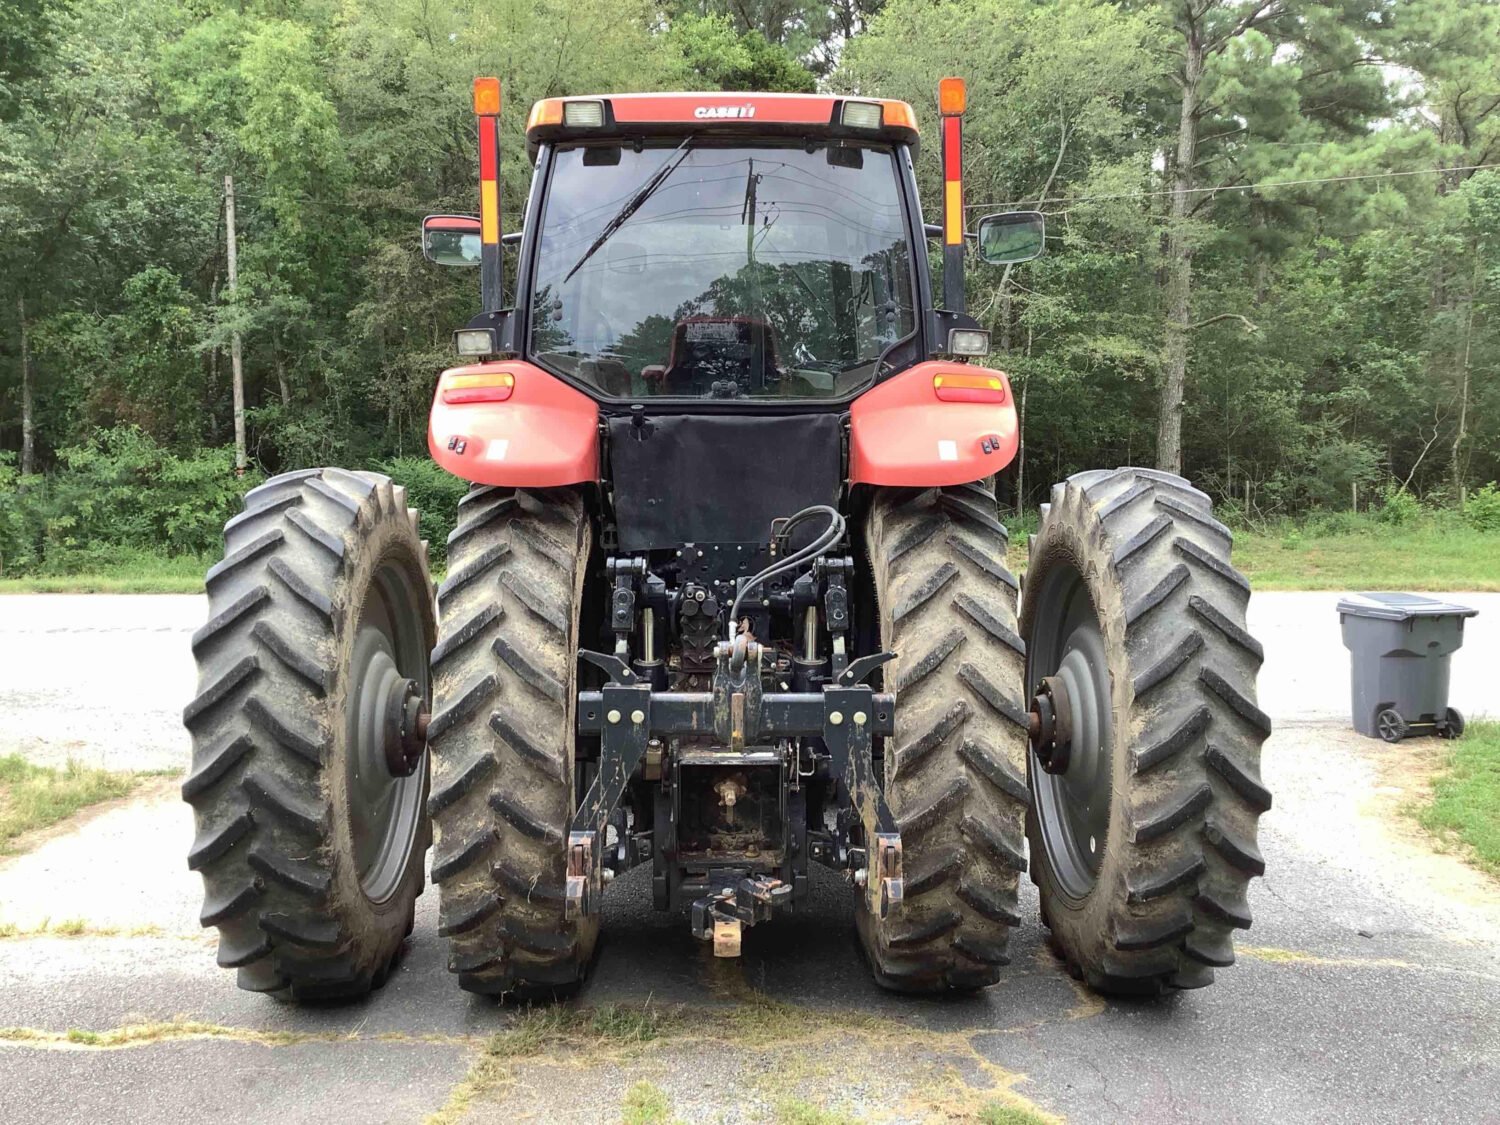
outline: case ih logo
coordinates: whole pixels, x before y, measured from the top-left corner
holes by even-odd
[[[700,119],[752,118],[755,114],[755,105],[747,105],[737,106],[699,106],[694,109],[694,117]]]

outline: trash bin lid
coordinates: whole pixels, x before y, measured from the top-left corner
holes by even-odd
[[[1474,617],[1479,610],[1419,594],[1396,592],[1362,592],[1348,595],[1338,602],[1337,611],[1341,614],[1392,621],[1402,621],[1417,617],[1432,617],[1449,616]]]

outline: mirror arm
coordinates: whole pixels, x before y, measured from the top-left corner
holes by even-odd
[[[923,226],[925,236],[934,239],[941,239],[943,235],[943,230],[940,224],[924,223]],[[977,233],[973,231],[964,231],[964,239],[977,239]]]

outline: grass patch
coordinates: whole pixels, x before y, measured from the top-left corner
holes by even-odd
[[[34,929],[23,930],[13,923],[0,923],[0,940],[45,937],[71,937],[75,938],[126,937],[136,938],[165,936],[165,932],[158,925],[150,924],[124,928],[112,926],[95,926],[82,919],[67,919],[54,924],[50,919],[45,919]]]
[[[1500,535],[1477,531],[1450,512],[1425,511],[1404,524],[1389,524],[1367,513],[1321,512],[1302,517],[1268,522],[1234,531],[1233,562],[1259,590],[1323,590],[1398,589],[1420,591],[1500,591],[1500,568],[1495,561]],[[1036,531],[1036,516],[1006,519],[1011,541],[1006,563],[1017,575],[1026,571],[1028,536]]]
[[[779,1100],[775,1106],[775,1125],[859,1125],[858,1119],[842,1112],[821,1107],[807,1100],[799,1098],[788,1097]]]
[[[270,1031],[229,1027],[195,1021],[174,1020],[137,1023],[100,1031],[72,1028],[62,1033],[23,1027],[0,1027],[0,1042],[23,1043],[46,1045],[71,1045],[100,1048],[136,1047],[159,1042],[202,1039],[222,1039],[272,1046],[287,1046],[314,1041],[334,1041],[342,1039],[358,1039],[356,1035]]]
[[[670,1101],[664,1091],[649,1081],[641,1080],[633,1084],[627,1091],[623,1100],[621,1118],[622,1125],[671,1125],[673,1120]]]
[[[166,557],[130,552],[117,560],[98,566],[91,566],[86,573],[66,574],[62,573],[0,578],[0,594],[37,593],[202,593],[204,572],[219,559],[193,556]]]
[[[12,854],[14,840],[21,835],[56,823],[95,803],[128,795],[140,781],[136,775],[108,772],[71,762],[62,770],[33,765],[18,755],[0,756],[0,855]]]
[[[1402,525],[1386,524],[1371,516],[1331,513],[1236,532],[1233,556],[1235,563],[1258,589],[1309,590],[1399,589],[1426,591],[1500,591],[1500,568],[1494,562],[1500,536],[1476,531],[1447,513],[1428,514]]]
[[[800,1054],[838,1047],[830,1058],[885,1057],[895,1042],[940,1058],[956,1055],[969,1061],[991,1084],[984,1088],[970,1087],[951,1066],[946,1080],[915,1087],[907,1097],[920,1120],[993,1121],[1002,1125],[1058,1125],[1058,1119],[1036,1109],[1012,1087],[1025,1079],[985,1059],[974,1046],[973,1037],[991,1028],[941,1032],[856,1011],[812,1009],[768,997],[725,973],[710,983],[710,989],[724,1004],[706,1008],[612,1005],[595,1008],[547,1007],[521,1011],[507,1029],[485,1039],[467,1075],[425,1125],[453,1125],[466,1119],[475,1101],[504,1096],[526,1063],[627,1066],[658,1051],[726,1047],[758,1061],[771,1088],[766,1090],[770,1120],[780,1125],[859,1125],[862,1120],[845,1109],[828,1106],[819,1092],[813,1100],[788,1093],[789,1088],[828,1090],[836,1088],[837,1074],[822,1075],[817,1066],[798,1065]],[[677,1125],[667,1094],[644,1079],[629,1086],[622,1104],[622,1120],[631,1125]],[[760,1078],[751,1076],[747,1090],[760,1090]]]
[[[1047,1125],[1050,1119],[1032,1111],[996,1102],[990,1102],[982,1107],[979,1114],[980,1125]]]
[[[1500,877],[1500,722],[1476,721],[1469,724],[1464,736],[1452,743],[1440,774],[1434,778],[1431,802],[1417,811],[1418,822],[1446,842],[1458,842],[1477,866],[1494,876]]]

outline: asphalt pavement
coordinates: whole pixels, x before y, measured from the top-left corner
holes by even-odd
[[[386,988],[354,1006],[295,1008],[236,989],[197,922],[202,888],[184,864],[192,820],[170,777],[149,781],[138,797],[91,812],[0,869],[0,960],[0,1118],[31,1122],[416,1122],[441,1111],[447,1120],[618,1121],[629,1086],[650,1080],[682,1121],[764,1121],[792,1115],[794,1100],[880,1121],[959,1121],[992,1098],[1077,1121],[1253,1122],[1500,1121],[1500,887],[1432,846],[1399,815],[1439,752],[1432,739],[1388,747],[1348,732],[1348,658],[1339,641],[1334,595],[1261,593],[1253,598],[1249,624],[1268,649],[1259,698],[1277,725],[1262,764],[1277,804],[1261,821],[1268,875],[1251,886],[1255,926],[1239,940],[1240,960],[1210,988],[1144,1004],[1098,1000],[1075,985],[1047,954],[1030,884],[1023,884],[1023,918],[1002,983],[973,998],[943,1002],[895,997],[874,988],[854,943],[851,892],[825,872],[806,911],[748,931],[741,962],[714,961],[680,918],[651,911],[646,872],[624,875],[606,895],[602,953],[580,1003],[708,1012],[710,1026],[641,1045],[594,1039],[495,1067],[483,1044],[517,1014],[459,992],[446,972],[433,892],[423,896],[408,953]],[[72,758],[116,769],[182,769],[188,755],[178,716],[194,680],[187,639],[205,616],[200,597],[15,596],[0,598],[0,749],[53,765]],[[1480,610],[1454,663],[1452,702],[1472,715],[1491,711],[1500,663],[1500,595],[1452,594]],[[761,1023],[743,1022],[757,995],[780,1002]]]

